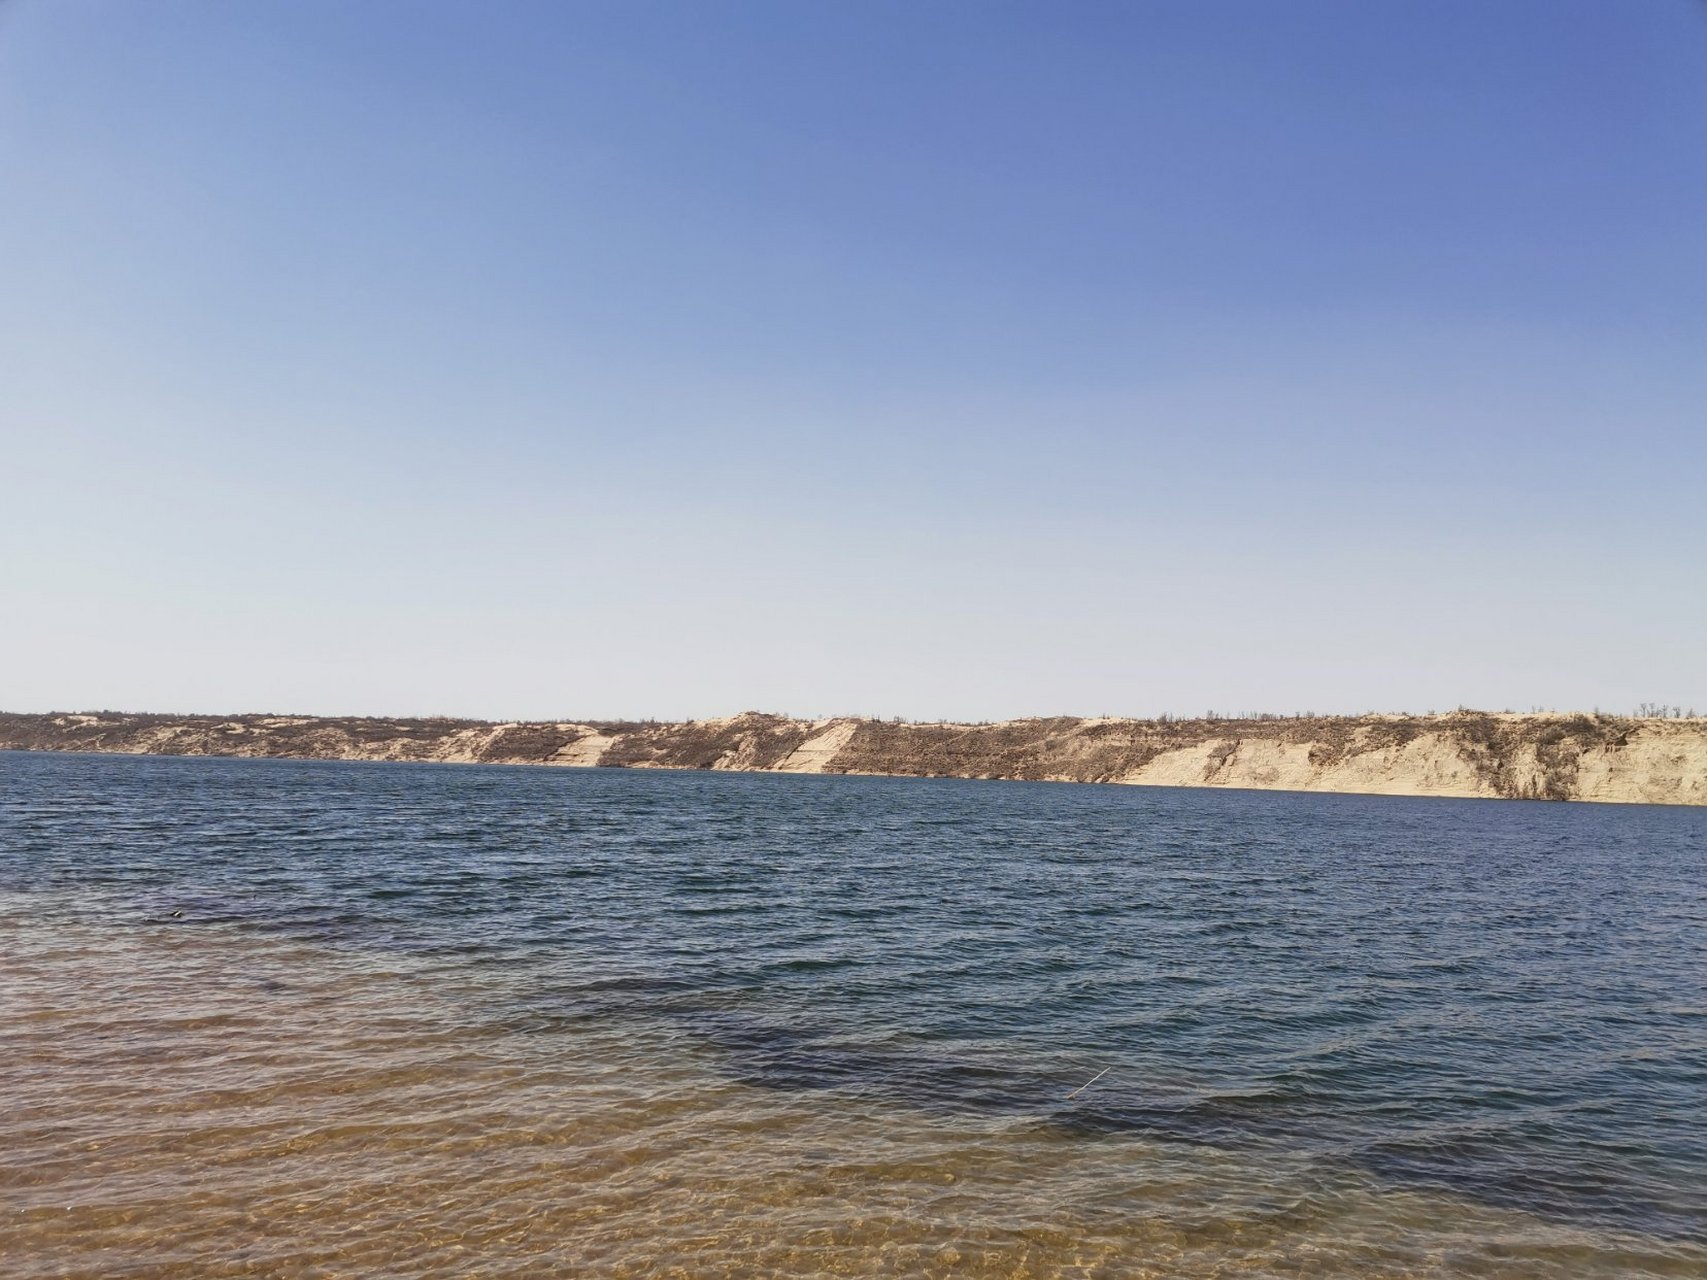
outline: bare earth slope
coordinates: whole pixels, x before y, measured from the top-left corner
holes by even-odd
[[[979,725],[903,723],[851,718],[805,721],[758,713],[695,722],[499,723],[443,719],[326,718],[264,715],[185,716],[106,713],[29,715],[0,713],[0,749],[335,759],[752,770],[988,778],[1371,793],[1707,805],[1707,719],[1668,720],[1579,715],[1453,714],[1239,720],[1031,719]]]

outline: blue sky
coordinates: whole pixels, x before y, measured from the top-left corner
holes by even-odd
[[[1428,3],[387,3],[17,0],[0,10],[0,601],[0,706],[10,709],[280,710],[533,717],[692,716],[744,710],[980,718],[1032,714],[1707,704],[1707,7],[1682,0]]]

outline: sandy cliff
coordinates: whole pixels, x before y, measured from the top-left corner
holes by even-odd
[[[1707,719],[1665,720],[1579,715],[1493,715],[1468,711],[1436,716],[1162,721],[1056,718],[974,725],[901,723],[852,718],[804,721],[757,713],[686,723],[581,722],[493,723],[440,719],[172,716],[107,713],[0,716],[0,749],[626,767],[719,769],[938,776],[1371,793],[1707,805]]]

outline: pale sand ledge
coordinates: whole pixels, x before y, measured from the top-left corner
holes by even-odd
[[[291,716],[174,716],[120,713],[0,716],[0,749],[487,763],[965,777],[1399,795],[1569,799],[1624,803],[1707,804],[1707,720],[1461,713],[1433,716],[1322,717],[1292,720],[1141,721],[1106,717],[1035,719],[976,725],[898,723],[847,717],[808,721],[756,713],[685,723],[581,722],[489,723],[435,719],[320,718]]]
[[[1371,794],[1475,797],[1492,794],[1472,766],[1443,734],[1425,734],[1408,744],[1391,749],[1365,751],[1326,767],[1310,763],[1311,745],[1273,741],[1212,740],[1192,748],[1166,753],[1119,781],[1137,785],[1208,786],[1299,791],[1326,791]],[[1230,744],[1232,753],[1217,758]]]

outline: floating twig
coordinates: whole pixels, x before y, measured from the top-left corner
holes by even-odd
[[[1112,1068],[1105,1068],[1083,1085],[1066,1096],[1066,1100],[1071,1100],[1088,1088],[1108,1072]]]

